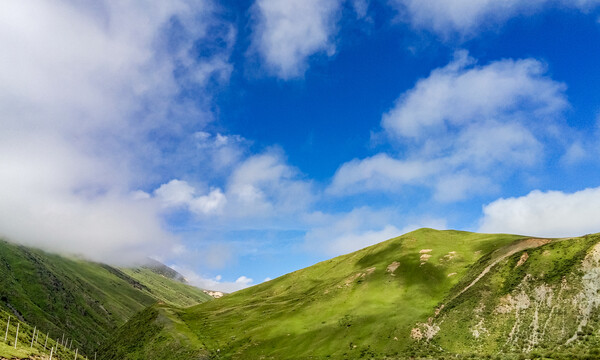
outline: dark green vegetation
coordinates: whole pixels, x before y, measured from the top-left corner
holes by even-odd
[[[535,239],[511,235],[494,235],[422,229],[353,253],[332,259],[216,300],[184,309],[167,306],[156,306],[144,314],[144,321],[133,322],[120,329],[113,345],[105,349],[105,359],[188,359],[192,358],[223,359],[419,359],[487,358],[506,359],[550,358],[597,359],[600,353],[600,235],[569,239]],[[159,349],[167,347],[178,350],[167,355]]]
[[[48,332],[51,338],[55,339],[65,334],[65,338],[74,339],[74,346],[84,353],[91,354],[118,328],[138,312],[160,301],[165,303],[184,307],[205,301],[211,298],[200,290],[173,279],[155,266],[136,269],[119,269],[105,265],[72,258],[67,258],[37,250],[0,241],[0,310],[4,311],[0,316],[0,327],[6,326],[7,314],[32,327],[36,326],[44,333]]]

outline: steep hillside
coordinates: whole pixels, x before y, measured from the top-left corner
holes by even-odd
[[[65,334],[65,338],[74,339],[85,352],[91,353],[117,328],[139,311],[159,301],[182,306],[187,306],[211,299],[202,290],[191,287],[146,269],[135,270],[129,269],[118,269],[105,265],[72,258],[67,258],[37,250],[0,241],[0,307],[21,321],[50,333],[50,337],[56,338]],[[129,273],[140,276],[130,276]]]
[[[473,352],[486,354],[507,353],[522,353],[534,357],[545,357],[554,359],[573,358],[599,359],[600,353],[600,234],[577,238],[556,240],[535,248],[517,252],[502,259],[479,281],[465,291],[456,293],[454,298],[450,296],[443,309],[426,323],[419,325],[423,335],[418,345],[427,345],[428,350],[441,349],[448,352],[463,353]],[[476,278],[480,267],[474,267],[465,278],[463,284]]]

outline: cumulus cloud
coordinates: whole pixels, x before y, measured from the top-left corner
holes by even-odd
[[[579,236],[588,233],[600,232],[600,226],[598,220],[600,216],[600,188],[592,188],[572,193],[567,193],[559,191],[550,191],[544,192],[537,190],[531,192],[525,196],[512,198],[500,199],[484,206],[479,232],[498,232],[519,234],[535,236],[556,237]]]
[[[161,140],[151,135],[159,127],[166,138],[177,138],[192,122],[199,126],[209,120],[202,103],[193,104],[180,97],[182,89],[194,88],[200,90],[226,80],[231,70],[228,59],[233,39],[227,30],[217,40],[210,28],[221,21],[214,18],[215,6],[209,1],[191,2],[180,0],[154,4],[104,1],[86,2],[57,1],[39,2],[27,1],[3,2],[0,6],[0,44],[2,51],[0,102],[0,150],[2,166],[0,170],[0,234],[9,239],[55,251],[81,254],[95,260],[124,261],[126,256],[139,257],[172,251],[176,239],[163,229],[159,202],[137,189],[152,177],[150,168],[160,161]],[[194,46],[203,41],[224,44],[211,56],[199,59],[194,52]],[[218,193],[210,193],[195,206],[200,211],[212,211]],[[173,27],[177,27],[177,39],[171,37]]]
[[[240,215],[266,214],[273,216],[284,214],[290,214],[307,209],[314,200],[314,194],[311,182],[302,178],[301,172],[287,164],[281,153],[277,151],[270,151],[265,153],[252,156],[245,160],[232,174],[228,182],[227,189],[228,196],[238,205],[236,213]]]
[[[453,127],[475,122],[479,123],[489,120],[519,120],[520,115],[526,112],[538,118],[551,117],[566,106],[564,94],[565,86],[545,76],[546,66],[535,59],[513,60],[509,59],[497,61],[484,66],[477,66],[474,59],[465,51],[459,51],[452,62],[445,67],[435,70],[425,79],[418,81],[414,88],[408,91],[396,100],[395,107],[383,116],[382,125],[388,132],[395,136],[419,140],[435,131],[442,133]]]
[[[183,208],[205,218],[218,216],[220,221],[227,220],[229,229],[247,226],[249,219],[256,225],[256,220],[260,219],[267,222],[278,222],[281,217],[301,213],[307,210],[316,197],[311,182],[302,178],[301,172],[287,164],[281,152],[277,150],[270,150],[263,153],[252,155],[241,159],[232,166],[231,172],[225,181],[224,188],[215,187],[207,190],[203,185],[193,186],[185,181],[174,179],[158,187],[154,192],[154,197],[159,200],[165,208],[172,209]]]
[[[414,183],[426,176],[431,175],[437,172],[435,164],[418,161],[407,161],[395,159],[386,154],[378,154],[374,156],[361,160],[355,159],[342,165],[336,172],[328,191],[335,194],[346,193],[354,193],[372,190],[380,190],[393,191],[402,185],[407,184]]]
[[[211,189],[207,194],[201,195],[196,195],[196,189],[190,185],[185,181],[174,179],[162,185],[154,191],[155,196],[161,201],[164,206],[168,208],[177,207],[184,207],[194,213],[201,215],[220,214],[225,206],[227,200],[221,189],[217,188]]]
[[[396,158],[391,155],[383,154],[360,160],[355,159],[341,166],[335,175],[328,191],[339,194],[370,190],[399,191],[403,185],[423,185],[434,188],[437,200],[454,201],[496,189],[494,177],[510,173],[518,168],[528,168],[543,160],[545,142],[556,138],[563,126],[560,121],[563,110],[568,107],[563,85],[546,76],[546,67],[539,61],[532,59],[515,60],[509,59],[497,61],[481,66],[463,50],[447,66],[434,70],[427,78],[419,80],[414,87],[403,94],[397,99],[392,109],[383,115],[381,124],[385,134],[392,143],[403,148],[410,155],[404,158]]]
[[[567,0],[531,0],[527,1],[511,0],[498,1],[494,0],[392,0],[392,4],[399,10],[402,18],[411,23],[414,27],[428,29],[445,36],[451,33],[458,33],[462,35],[470,35],[481,28],[500,25],[510,18],[519,15],[528,15],[549,7],[558,7],[573,8],[586,11],[600,4],[598,0],[581,0],[577,1]]]
[[[308,58],[317,53],[324,53],[331,57],[335,52],[334,38],[336,31],[336,25],[341,6],[341,0],[257,0],[253,6],[252,11],[255,19],[253,41],[253,46],[260,55],[271,72],[283,79],[289,79],[303,75],[307,67]]]

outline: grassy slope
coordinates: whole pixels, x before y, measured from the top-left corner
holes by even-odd
[[[267,356],[275,358],[294,357],[300,358],[333,356],[338,357],[368,355],[394,355],[405,351],[410,344],[407,337],[416,322],[424,322],[477,258],[520,237],[509,235],[486,235],[455,231],[440,231],[422,229],[359,251],[324,262],[224,298],[220,301],[195,307],[181,313],[182,317],[206,344],[208,348],[220,348],[222,352],[238,358]],[[431,248],[431,258],[421,266],[421,251]],[[393,276],[385,269],[394,262],[400,263]],[[456,252],[452,260],[450,252]]]
[[[51,337],[65,336],[76,339],[80,347],[90,353],[116,329],[136,313],[159,300],[183,306],[189,305],[194,301],[200,302],[207,299],[200,289],[195,289],[157,274],[142,272],[137,280],[127,276],[124,272],[108,266],[76,259],[71,259],[0,241],[0,307],[15,316],[50,333]],[[174,293],[182,290],[180,296]]]
[[[422,229],[353,253],[332,259],[216,300],[183,310],[170,309],[170,319],[175,323],[182,321],[188,330],[188,348],[203,348],[214,357],[243,359],[266,358],[278,359],[337,358],[349,358],[393,356],[411,351],[414,341],[410,339],[411,329],[419,322],[425,322],[480,257],[522,237],[511,235],[491,235],[454,231],[440,231]],[[422,265],[420,250],[431,249],[431,257]],[[396,261],[398,266],[393,275],[385,269]],[[108,356],[102,359],[121,359],[122,356]],[[144,359],[130,355],[129,359]],[[135,333],[135,327],[127,330]]]

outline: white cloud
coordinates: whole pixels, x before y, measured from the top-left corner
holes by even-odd
[[[329,188],[328,192],[335,194],[340,194],[357,193],[372,190],[377,190],[394,191],[402,185],[407,184],[414,183],[424,178],[437,172],[435,164],[428,163],[420,161],[409,161],[397,160],[392,158],[386,154],[379,154],[372,157],[360,160],[355,159],[342,165],[337,171]]]
[[[305,210],[314,200],[314,196],[312,186],[310,182],[302,179],[298,170],[286,164],[285,160],[279,151],[270,151],[252,156],[244,160],[232,173],[227,185],[226,194],[234,205],[230,209],[231,213],[240,216],[277,216],[296,213]]]
[[[220,213],[225,206],[227,200],[221,189],[217,189],[213,189],[206,195],[200,196],[192,200],[190,204],[190,210],[195,213],[208,214],[216,213]]]
[[[283,79],[289,79],[303,75],[307,67],[308,58],[314,54],[323,52],[330,56],[335,53],[334,37],[336,32],[336,24],[341,5],[341,0],[257,0],[252,9],[255,18],[253,42],[253,46],[261,56],[270,70],[279,77]]]
[[[454,127],[476,122],[481,123],[491,120],[517,120],[525,114],[540,118],[554,116],[556,112],[565,108],[566,102],[564,94],[565,86],[545,76],[546,66],[535,59],[513,60],[509,59],[493,62],[485,66],[477,66],[474,59],[468,56],[466,51],[458,51],[453,61],[445,67],[435,70],[425,79],[419,80],[413,89],[408,91],[398,98],[393,109],[383,116],[382,127],[394,136],[419,140],[436,132],[443,133]]]
[[[206,30],[218,21],[214,18],[215,6],[209,1],[190,2],[183,0],[155,3],[98,1],[92,2],[52,1],[26,1],[0,3],[0,81],[3,85],[0,89],[0,155],[2,159],[0,170],[0,232],[9,239],[49,250],[82,254],[95,260],[126,261],[125,257],[139,257],[172,251],[176,239],[163,229],[159,203],[142,192],[132,192],[155,177],[150,168],[160,161],[161,142],[149,134],[158,128],[170,140],[181,135],[192,119],[197,125],[209,121],[201,105],[179,100],[181,89],[191,86],[203,90],[214,80],[225,81],[231,69],[227,64],[232,39],[225,39],[223,47],[208,58],[198,59],[193,50],[198,41],[214,41],[214,35]],[[190,82],[181,82],[175,74],[205,74]],[[217,194],[212,194],[199,209],[211,209]],[[177,41],[169,38],[170,28],[177,22],[179,31]]]
[[[510,18],[519,15],[528,15],[549,7],[558,7],[573,8],[586,11],[600,4],[599,0],[581,0],[577,1],[567,0],[531,0],[527,1],[513,0],[505,0],[501,1],[493,0],[392,0],[392,4],[399,10],[403,19],[411,23],[414,27],[428,29],[445,36],[455,32],[464,35],[471,35],[482,27],[493,27],[501,24]]]
[[[222,211],[227,201],[226,197],[220,189],[212,189],[205,195],[196,195],[197,190],[185,181],[174,179],[165,184],[162,184],[159,188],[154,191],[154,195],[160,200],[163,205],[168,208],[177,207],[183,207],[196,214],[203,215],[220,214]]]
[[[235,164],[230,165],[231,169],[223,189],[216,187],[207,190],[200,186],[194,187],[185,181],[174,179],[154,190],[155,197],[160,200],[165,208],[184,208],[198,215],[211,217],[211,221],[214,225],[215,215],[222,222],[227,221],[228,228],[233,229],[239,226],[244,227],[251,223],[257,225],[257,219],[274,224],[281,221],[282,217],[302,213],[314,202],[315,195],[310,181],[304,180],[298,170],[287,164],[280,151],[270,150],[263,153],[236,160]]]
[[[545,75],[546,69],[542,63],[533,59],[515,60],[507,59],[480,66],[465,51],[457,52],[455,59],[445,67],[434,70],[427,78],[418,81],[415,86],[397,99],[392,109],[383,115],[381,125],[391,142],[404,148],[403,152],[411,155],[404,158],[395,158],[385,153],[361,160],[356,159],[344,164],[338,169],[328,190],[333,193],[338,194],[377,190],[397,192],[405,185],[421,185],[435,188],[435,198],[444,201],[462,200],[472,195],[495,191],[501,177],[511,173],[518,168],[530,168],[543,161],[545,142],[564,136],[566,127],[560,121],[563,110],[568,107],[564,85],[554,81]]]
[[[226,293],[231,293],[248,287],[253,285],[253,279],[243,276],[238,277],[235,281],[222,281],[222,276],[218,275],[213,278],[203,276],[199,274],[187,267],[175,265],[170,265],[171,268],[182,274],[189,283],[202,289],[225,292]]]
[[[600,216],[600,188],[592,188],[572,193],[566,193],[559,191],[542,192],[538,190],[533,191],[525,196],[513,198],[499,199],[483,207],[483,214],[479,231],[484,232],[496,232],[520,234],[524,235],[554,237],[578,236],[588,233],[600,232],[600,224],[598,220]]]
[[[173,207],[185,205],[189,204],[194,197],[195,189],[191,186],[185,181],[174,179],[167,183],[162,185],[154,192],[156,196],[160,199],[163,204],[168,207]]]

